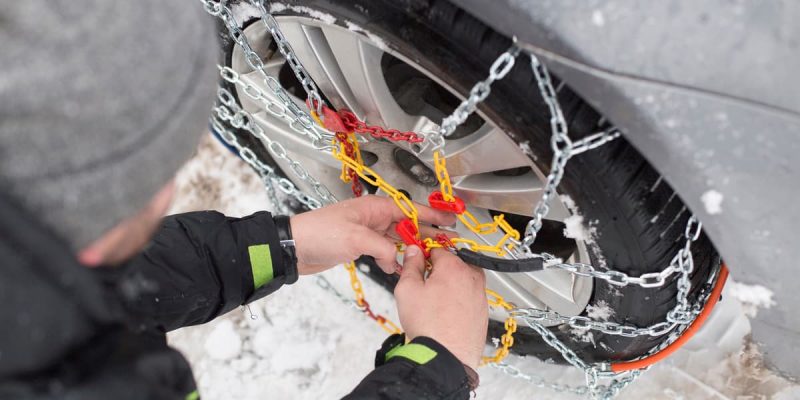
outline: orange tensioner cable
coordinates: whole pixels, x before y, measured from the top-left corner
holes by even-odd
[[[720,267],[720,272],[715,285],[705,306],[700,313],[681,336],[675,341],[660,351],[642,359],[632,361],[611,363],[610,367],[612,372],[617,373],[648,367],[664,359],[672,354],[690,340],[696,332],[700,329],[711,313],[719,298],[728,276],[728,270],[724,262]]]

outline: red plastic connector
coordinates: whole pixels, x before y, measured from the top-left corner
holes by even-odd
[[[344,123],[338,113],[334,110],[326,106],[323,106],[323,121],[325,128],[333,132],[349,132],[346,128]]]
[[[425,258],[430,258],[430,252],[419,237],[417,229],[410,218],[405,218],[397,223],[395,230],[406,245],[416,245],[422,250]]]
[[[428,200],[431,207],[435,209],[449,212],[457,214],[461,214],[465,212],[466,208],[464,201],[458,197],[455,197],[453,201],[444,201],[443,194],[439,191],[434,191],[429,195]]]
[[[337,112],[326,105],[324,103],[322,106],[322,113],[319,117],[322,121],[325,128],[335,133],[338,132],[349,132],[345,124]],[[306,100],[306,104],[310,111],[316,109],[313,107],[316,103],[312,105],[311,100]]]

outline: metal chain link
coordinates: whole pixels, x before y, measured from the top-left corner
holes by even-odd
[[[571,150],[571,155],[574,156],[601,146],[622,136],[621,133],[617,128],[610,128],[607,130],[596,133],[585,137],[577,141],[573,142]]]
[[[542,196],[534,209],[533,218],[526,225],[525,236],[522,241],[522,252],[530,253],[529,249],[533,244],[541,227],[544,216],[548,214],[550,207],[550,200],[556,193],[556,188],[563,177],[567,161],[572,156],[573,144],[568,135],[568,128],[566,123],[547,69],[534,54],[530,52],[531,67],[541,94],[548,108],[551,115],[550,123],[551,127],[551,147],[553,151],[553,157],[551,163],[551,169],[547,177],[545,186],[542,192]]]
[[[307,94],[310,104],[314,105],[318,114],[321,114],[323,102],[320,94],[313,80],[310,75],[305,69],[280,29],[276,20],[266,8],[264,0],[250,0],[250,4],[257,8],[260,14],[260,19],[272,36],[280,52],[284,57]]]
[[[673,259],[669,267],[657,274],[661,274],[665,271],[676,271],[681,272],[677,279],[678,292],[676,296],[676,303],[666,316],[666,320],[646,327],[640,327],[622,324],[609,321],[597,321],[585,316],[564,316],[552,310],[543,310],[531,308],[518,308],[511,310],[510,314],[523,319],[528,319],[542,323],[557,323],[568,324],[571,328],[595,330],[606,334],[627,337],[633,337],[646,336],[657,337],[668,333],[680,325],[686,325],[693,321],[702,309],[699,305],[704,303],[703,294],[698,297],[698,301],[690,305],[688,299],[688,295],[691,288],[690,276],[693,270],[693,263],[691,253],[691,245],[699,236],[701,226],[694,217],[690,217],[684,234],[685,244]],[[633,281],[638,282],[637,278],[627,278],[628,280],[619,281],[615,280],[610,282],[622,282],[629,283]],[[710,274],[706,286],[712,285],[714,281],[714,274]],[[594,271],[599,274],[605,274],[604,272]],[[596,278],[604,275],[592,275]],[[683,267],[679,265],[687,265],[691,267]],[[571,264],[560,264],[566,266]]]
[[[241,74],[227,66],[218,66],[220,77],[225,81],[231,83],[239,87],[244,94],[251,99],[262,104],[263,110],[275,117],[280,118],[285,120],[290,129],[301,136],[306,136],[311,140],[311,144],[314,149],[321,151],[329,151],[332,147],[331,143],[333,139],[333,135],[325,131],[321,132],[315,129],[308,129],[292,114],[287,112],[287,107],[283,99],[279,102],[274,101],[258,87],[241,79]],[[280,90],[272,90],[273,94],[280,99]],[[275,81],[276,87],[280,88],[280,84]],[[296,107],[293,101],[289,100]]]
[[[380,126],[368,125],[349,110],[340,110],[338,113],[346,130],[361,134],[366,134],[377,139],[385,139],[391,141],[403,141],[411,143],[421,143],[424,139],[414,132],[409,131],[405,132],[394,129],[387,129]]]
[[[476,109],[478,104],[485,100],[491,92],[491,85],[496,81],[504,78],[513,67],[515,63],[516,58],[520,52],[520,48],[514,43],[510,48],[503,53],[494,61],[489,70],[489,74],[486,79],[475,84],[470,91],[468,97],[458,105],[451,115],[443,119],[439,131],[425,135],[426,142],[433,146],[432,150],[440,149],[444,147],[444,139],[452,134],[459,125],[463,124],[466,120]],[[425,150],[426,146],[421,146],[420,152]]]
[[[267,190],[267,195],[271,204],[281,212],[287,211],[284,203],[277,198],[275,189],[275,183],[280,179],[272,167],[262,162],[251,149],[239,143],[236,135],[223,126],[223,125],[217,118],[212,118],[211,121],[212,128],[216,131],[226,144],[236,149],[241,158],[251,166],[255,170],[262,180]]]
[[[228,0],[221,0],[217,6],[219,10],[216,14],[225,24],[233,41],[242,49],[246,63],[255,71],[259,73],[265,84],[281,102],[285,110],[289,112],[291,120],[290,127],[294,130],[312,139],[312,144],[317,148],[324,147],[323,143],[330,143],[331,138],[329,133],[326,141],[325,136],[313,122],[309,114],[300,108],[275,78],[266,73],[266,67],[260,56],[254,51],[228,5]],[[307,82],[312,82],[309,87],[304,86],[309,96],[319,95],[311,79],[307,77]],[[249,96],[256,91],[257,87],[244,83],[243,91]],[[291,52],[291,47],[283,40],[287,47],[281,49]],[[316,104],[321,106],[322,102],[317,100]],[[278,35],[283,38],[282,32]],[[277,24],[275,27],[269,29],[277,29]],[[291,57],[297,61],[296,56]],[[300,65],[298,60],[296,65]]]
[[[361,311],[361,307],[359,307],[357,301],[354,299],[346,296],[334,288],[330,281],[321,274],[315,274],[315,281],[318,286],[335,296],[339,301],[348,306],[358,311]]]
[[[524,319],[525,323],[532,329],[538,333],[546,343],[558,351],[567,362],[577,368],[584,372],[586,384],[584,387],[571,387],[573,392],[580,391],[584,394],[590,394],[592,398],[606,400],[611,399],[617,395],[620,391],[631,383],[640,376],[644,369],[631,371],[626,373],[616,374],[608,374],[601,370],[602,366],[592,365],[586,363],[572,350],[561,341],[547,328],[535,321]],[[599,383],[602,376],[608,376],[611,380],[608,385],[603,385]]]
[[[214,108],[215,117],[222,121],[227,121],[235,128],[246,130],[264,143],[266,147],[273,156],[288,163],[290,170],[300,179],[308,183],[312,188],[317,196],[324,199],[335,199],[328,189],[317,180],[298,162],[292,159],[283,145],[267,136],[261,126],[256,123],[252,115],[238,106],[228,89],[218,88],[218,100],[220,104]],[[299,191],[292,182],[284,178],[279,178],[277,187],[285,193],[292,196],[311,209],[322,207],[322,202]]]
[[[530,375],[523,372],[518,368],[509,364],[503,363],[497,363],[495,364],[490,364],[490,366],[501,371],[512,378],[526,380],[532,385],[541,388],[545,388],[559,393],[568,392],[581,396],[587,394],[588,390],[587,386],[575,386],[556,383],[547,381],[546,379],[536,375]]]

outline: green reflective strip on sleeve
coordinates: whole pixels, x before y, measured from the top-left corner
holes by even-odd
[[[195,390],[190,393],[186,395],[185,400],[197,400],[200,398],[199,394],[197,390]]]
[[[270,249],[268,244],[265,244],[248,246],[248,249],[253,277],[254,288],[257,289],[269,282],[273,279],[273,269]]]
[[[423,365],[435,358],[437,354],[435,351],[421,344],[413,343],[409,343],[409,344],[398,346],[391,350],[386,355],[386,361],[396,356],[404,357],[417,363]]]

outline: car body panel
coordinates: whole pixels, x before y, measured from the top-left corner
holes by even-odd
[[[740,283],[764,286],[773,292],[774,306],[760,309],[754,320],[752,337],[761,347],[769,366],[789,377],[800,377],[800,361],[791,349],[800,348],[800,313],[793,308],[800,303],[799,279],[794,262],[800,258],[800,246],[795,243],[800,222],[800,157],[800,23],[800,3],[788,1],[734,2],[721,0],[644,2],[626,1],[590,2],[574,0],[452,0],[474,16],[508,36],[516,36],[521,46],[537,54],[546,64],[560,78],[623,131],[627,139],[657,168],[704,224],[704,228]]]

